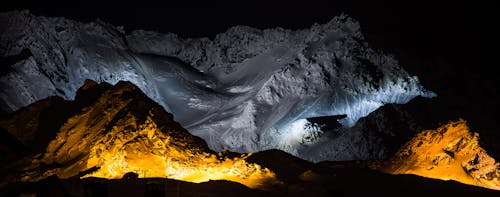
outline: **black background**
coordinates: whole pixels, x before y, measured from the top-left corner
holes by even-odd
[[[127,31],[134,29],[143,29],[176,33],[183,37],[211,37],[235,25],[246,25],[262,29],[279,26],[292,29],[308,28],[314,23],[325,23],[341,13],[348,14],[360,22],[364,35],[372,47],[394,54],[406,70],[419,77],[425,87],[436,92],[439,96],[431,101],[420,106],[419,113],[433,120],[436,125],[460,118],[465,118],[474,131],[480,132],[482,139],[498,159],[500,155],[500,132],[497,125],[500,121],[498,113],[500,97],[498,62],[497,33],[496,29],[499,24],[495,14],[497,7],[494,3],[449,1],[357,1],[353,0],[313,1],[249,1],[140,1],[81,1],[77,2],[71,1],[60,2],[50,1],[17,1],[1,7],[2,11],[17,9],[30,9],[35,15],[54,16],[62,16],[81,21],[92,21],[97,18],[115,25],[124,26]]]

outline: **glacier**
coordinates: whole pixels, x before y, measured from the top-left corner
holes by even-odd
[[[294,30],[275,28],[263,30],[245,26],[234,26],[212,38],[183,38],[175,34],[140,30],[125,32],[124,27],[117,27],[100,20],[84,23],[58,17],[36,16],[25,10],[0,13],[0,58],[16,60],[10,63],[4,63],[0,77],[0,107],[3,112],[11,112],[44,98],[56,95],[68,99],[73,99],[76,91],[86,79],[114,84],[122,80],[132,82],[150,97],[174,115],[174,119],[191,133],[206,140],[210,148],[217,151],[225,149],[238,152],[252,152],[270,149],[280,149],[309,160],[319,160],[302,154],[312,150],[325,153],[321,160],[336,159],[332,146],[315,146],[315,143],[325,144],[321,129],[305,119],[314,117],[344,115],[339,121],[344,129],[355,125],[357,121],[385,104],[392,103],[403,104],[418,96],[432,97],[437,94],[425,89],[419,82],[418,78],[407,73],[393,56],[371,48],[362,35],[360,23],[345,15],[337,16],[325,24],[313,24],[310,28]]]

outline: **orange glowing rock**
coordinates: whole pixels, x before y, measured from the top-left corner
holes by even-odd
[[[388,173],[395,174],[413,174],[430,178],[446,180],[454,180],[462,183],[500,190],[500,163],[495,162],[494,158],[490,157],[484,149],[479,146],[479,134],[470,132],[464,120],[460,120],[455,122],[451,122],[435,130],[427,130],[420,133],[402,147],[398,151],[381,170]]]
[[[208,153],[195,149],[184,149],[172,144],[172,139],[157,130],[155,123],[149,119],[142,125],[138,126],[138,130],[128,135],[118,135],[121,139],[113,139],[112,136],[104,137],[102,141],[95,142],[97,145],[92,148],[87,164],[88,168],[99,166],[99,170],[85,176],[86,177],[98,177],[111,179],[116,178],[121,178],[126,172],[134,172],[138,174],[139,178],[158,177],[162,177],[198,183],[213,180],[228,180],[241,183],[252,188],[258,188],[267,184],[278,183],[275,174],[268,169],[255,164],[247,163],[245,160],[246,156],[219,159],[215,154]],[[123,123],[116,127],[109,133],[115,133],[113,130],[124,131],[125,127],[136,128],[136,126],[131,124]],[[114,140],[114,143],[106,140],[110,139]]]
[[[192,135],[174,121],[172,115],[168,113],[160,106],[145,95],[135,86],[128,82],[120,82],[114,86],[107,85],[99,95],[85,107],[72,113],[59,128],[55,137],[48,144],[40,155],[36,156],[22,168],[23,174],[20,180],[27,181],[37,181],[52,175],[56,175],[60,178],[80,177],[83,172],[83,177],[97,177],[111,179],[119,179],[129,172],[134,172],[141,178],[157,177],[174,179],[198,183],[213,180],[227,180],[241,183],[251,188],[265,189],[275,184],[281,184],[274,173],[268,169],[256,164],[246,162],[247,154],[229,158],[211,151],[202,139]],[[104,86],[88,81],[79,91],[90,91],[95,88]]]

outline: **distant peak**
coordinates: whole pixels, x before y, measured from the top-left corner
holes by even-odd
[[[426,177],[447,180],[454,180],[462,183],[500,190],[500,163],[496,162],[479,144],[479,133],[471,132],[464,119],[460,119],[457,121],[448,123],[434,130],[427,130],[420,133],[402,147],[388,163],[383,167],[383,171],[393,174],[413,174]]]

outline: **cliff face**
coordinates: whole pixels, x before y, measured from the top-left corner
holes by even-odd
[[[279,183],[273,172],[258,165],[245,162],[245,155],[229,158],[221,153],[217,154],[209,149],[206,143],[200,138],[190,134],[173,120],[173,116],[165,111],[162,107],[150,99],[134,85],[128,82],[119,82],[114,86],[104,83],[98,84],[92,81],[86,81],[85,85],[80,88],[75,101],[67,101],[66,105],[51,105],[51,98],[35,103],[1,120],[0,126],[15,136],[29,146],[32,136],[39,136],[40,132],[49,132],[53,135],[41,135],[50,139],[44,144],[39,144],[38,154],[21,162],[16,170],[23,174],[19,178],[24,181],[36,181],[55,174],[61,178],[84,177],[120,178],[128,172],[137,173],[141,178],[150,177],[162,177],[194,182],[204,182],[210,180],[229,180],[241,183],[253,188],[258,188],[266,184]],[[38,126],[43,118],[40,114],[54,111],[67,111],[67,115],[62,122],[47,120],[54,130],[46,131]],[[29,124],[11,124],[20,120]],[[74,110],[70,108],[76,106],[80,110]]]
[[[358,23],[347,16],[336,17],[326,24],[314,24],[310,28],[301,30],[290,30],[279,28],[262,30],[241,26],[231,28],[212,39],[202,38],[182,38],[175,34],[144,31],[140,30],[129,32],[101,21],[82,23],[61,18],[51,18],[31,15],[28,11],[0,13],[0,57],[5,60],[0,77],[0,108],[5,112],[11,112],[47,97],[56,95],[66,99],[74,99],[77,88],[87,79],[114,84],[121,80],[130,81],[151,98],[173,114],[176,121],[193,134],[202,137],[211,149],[247,152],[276,148],[301,156],[301,142],[308,141],[309,146],[317,142],[308,140],[312,136],[318,136],[314,131],[301,126],[305,119],[322,116],[345,115],[340,121],[343,127],[351,127],[361,118],[387,103],[405,103],[417,96],[431,97],[435,94],[426,90],[420,84],[416,76],[409,75],[392,56],[374,50],[365,42]],[[299,131],[292,134],[287,130],[294,125],[298,125]],[[336,159],[332,157],[312,159]],[[334,150],[323,149],[324,153]]]
[[[381,170],[393,174],[413,174],[426,177],[447,180],[453,180],[467,184],[480,186],[492,189],[500,190],[500,163],[496,162],[479,144],[479,135],[470,131],[463,119],[455,122],[451,122],[435,130],[427,130],[417,134],[414,138],[404,145],[387,163]]]

